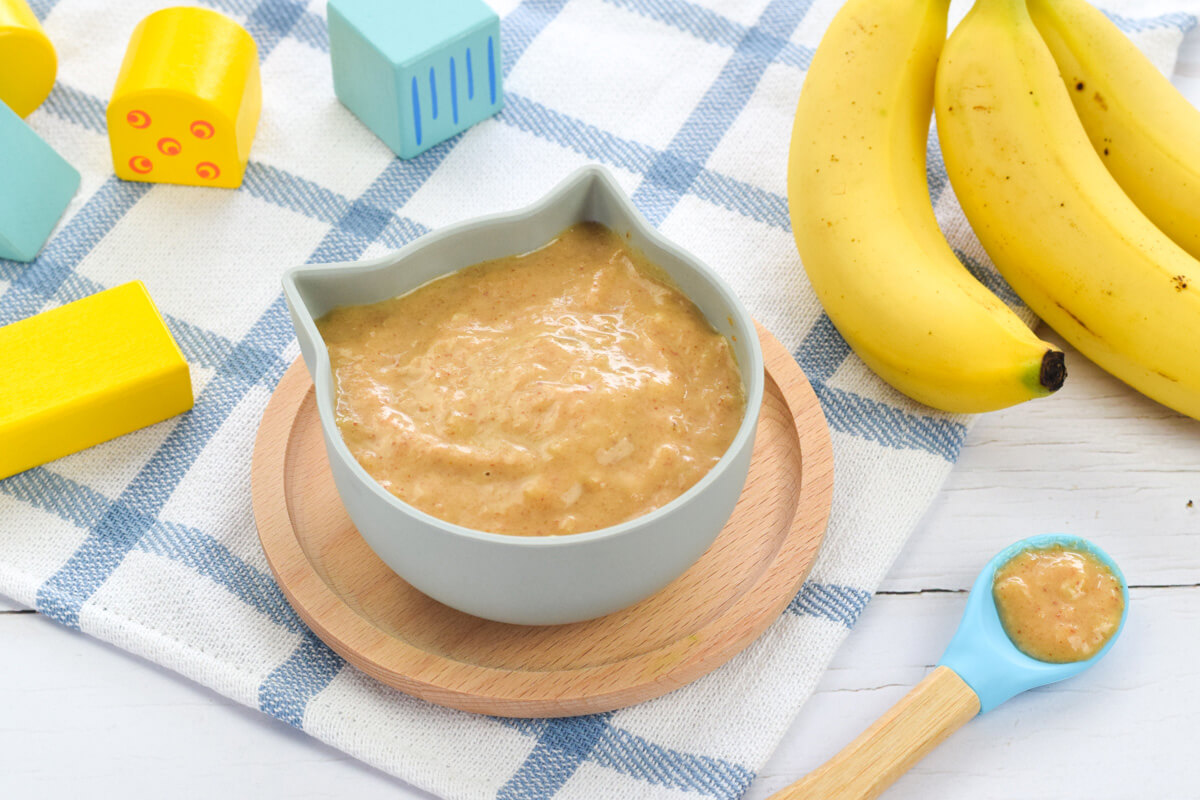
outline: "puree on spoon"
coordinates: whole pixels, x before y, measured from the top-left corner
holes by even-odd
[[[337,426],[351,453],[373,478],[401,500],[445,521],[488,532],[519,535],[571,534],[606,527],[646,514],[684,493],[718,462],[735,437],[745,411],[744,387],[730,344],[660,270],[603,225],[582,222],[531,253],[475,264],[379,304],[338,308],[316,322],[329,351],[335,381]]]
[[[1016,647],[1029,656],[1044,662],[1065,663],[1086,660],[1096,654],[1119,628],[1124,608],[1124,599],[1120,582],[1108,567],[1092,554],[1058,545],[1050,548],[1036,548],[1023,551],[997,569],[993,584],[993,595],[1003,628]]]

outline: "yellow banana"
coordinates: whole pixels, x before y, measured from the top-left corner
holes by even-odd
[[[1116,180],[1146,216],[1193,257],[1200,258],[1200,113],[1106,16],[1083,0],[1028,0],[1029,12],[1053,56],[1090,141]]]
[[[979,0],[946,43],[938,70],[935,100],[937,126],[947,170],[960,203],[984,247],[1015,291],[1051,326],[1101,367],[1158,401],[1192,417],[1200,417],[1200,264],[1160,231],[1123,192],[1089,142],[1052,57],[1026,9],[1026,0]]]
[[[788,199],[794,235],[807,274],[829,317],[856,353],[885,381],[920,402],[950,412],[980,412],[1006,407],[1059,389],[1065,376],[1062,353],[1036,337],[1022,321],[963,267],[941,234],[928,195],[925,162],[936,63],[944,41],[949,0],[850,0],[835,17],[814,57],[802,89],[793,129],[788,170]]]

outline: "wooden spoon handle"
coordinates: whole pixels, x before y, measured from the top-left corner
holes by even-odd
[[[980,712],[979,697],[952,669],[940,665],[869,728],[834,757],[799,781],[771,796],[770,800],[872,800],[952,733]]]

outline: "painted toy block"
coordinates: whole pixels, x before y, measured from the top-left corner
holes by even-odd
[[[28,262],[35,258],[57,223],[80,184],[80,174],[4,103],[0,103],[0,258]]]
[[[26,117],[46,99],[55,82],[57,65],[56,52],[26,0],[0,0],[0,101],[22,117]]]
[[[248,32],[228,17],[204,8],[174,7],[154,12],[141,21],[133,31],[107,111],[107,124],[116,175],[124,180],[235,188],[241,184],[261,111],[261,86],[256,44]]]
[[[174,416],[193,407],[189,368],[141,282],[131,282],[0,328],[0,479]]]
[[[328,0],[328,25],[335,92],[340,100],[400,157],[410,158],[501,110],[502,104],[501,58],[498,15],[480,0]]]

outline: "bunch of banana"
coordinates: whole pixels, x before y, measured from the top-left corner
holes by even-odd
[[[1028,10],[1055,60],[1074,106],[1093,146],[1124,191],[1152,222],[1194,257],[1200,259],[1200,113],[1106,16],[1083,0],[1028,0]]]
[[[1036,313],[1091,360],[1155,400],[1200,419],[1200,264],[1141,211],[1130,195],[1167,230],[1177,229],[1182,244],[1194,246],[1197,188],[1200,163],[1195,132],[1175,143],[1170,136],[1186,136],[1187,113],[1164,127],[1159,117],[1179,104],[1164,101],[1163,108],[1135,95],[1168,94],[1160,82],[1148,80],[1148,67],[1134,48],[1089,44],[1113,40],[1104,23],[1069,0],[1030,0],[1041,23],[1041,33],[1023,0],[979,0],[946,43],[937,72],[935,100],[938,133],[948,174],[966,216],[1001,273]],[[1080,116],[1091,126],[1098,151],[1092,147]],[[1062,77],[1047,40],[1059,55]],[[1106,167],[1106,161],[1125,186],[1125,191]],[[1183,221],[1175,229],[1170,225],[1175,214]]]
[[[1037,338],[1024,323],[965,269],[940,233],[928,195],[925,156],[933,98],[934,74],[945,37],[949,0],[850,0],[836,16],[815,54],[799,100],[789,157],[788,196],[793,230],[804,267],[831,320],[858,355],[881,377],[916,400],[947,411],[976,412],[998,409],[1058,390],[1065,376],[1062,352]]]

